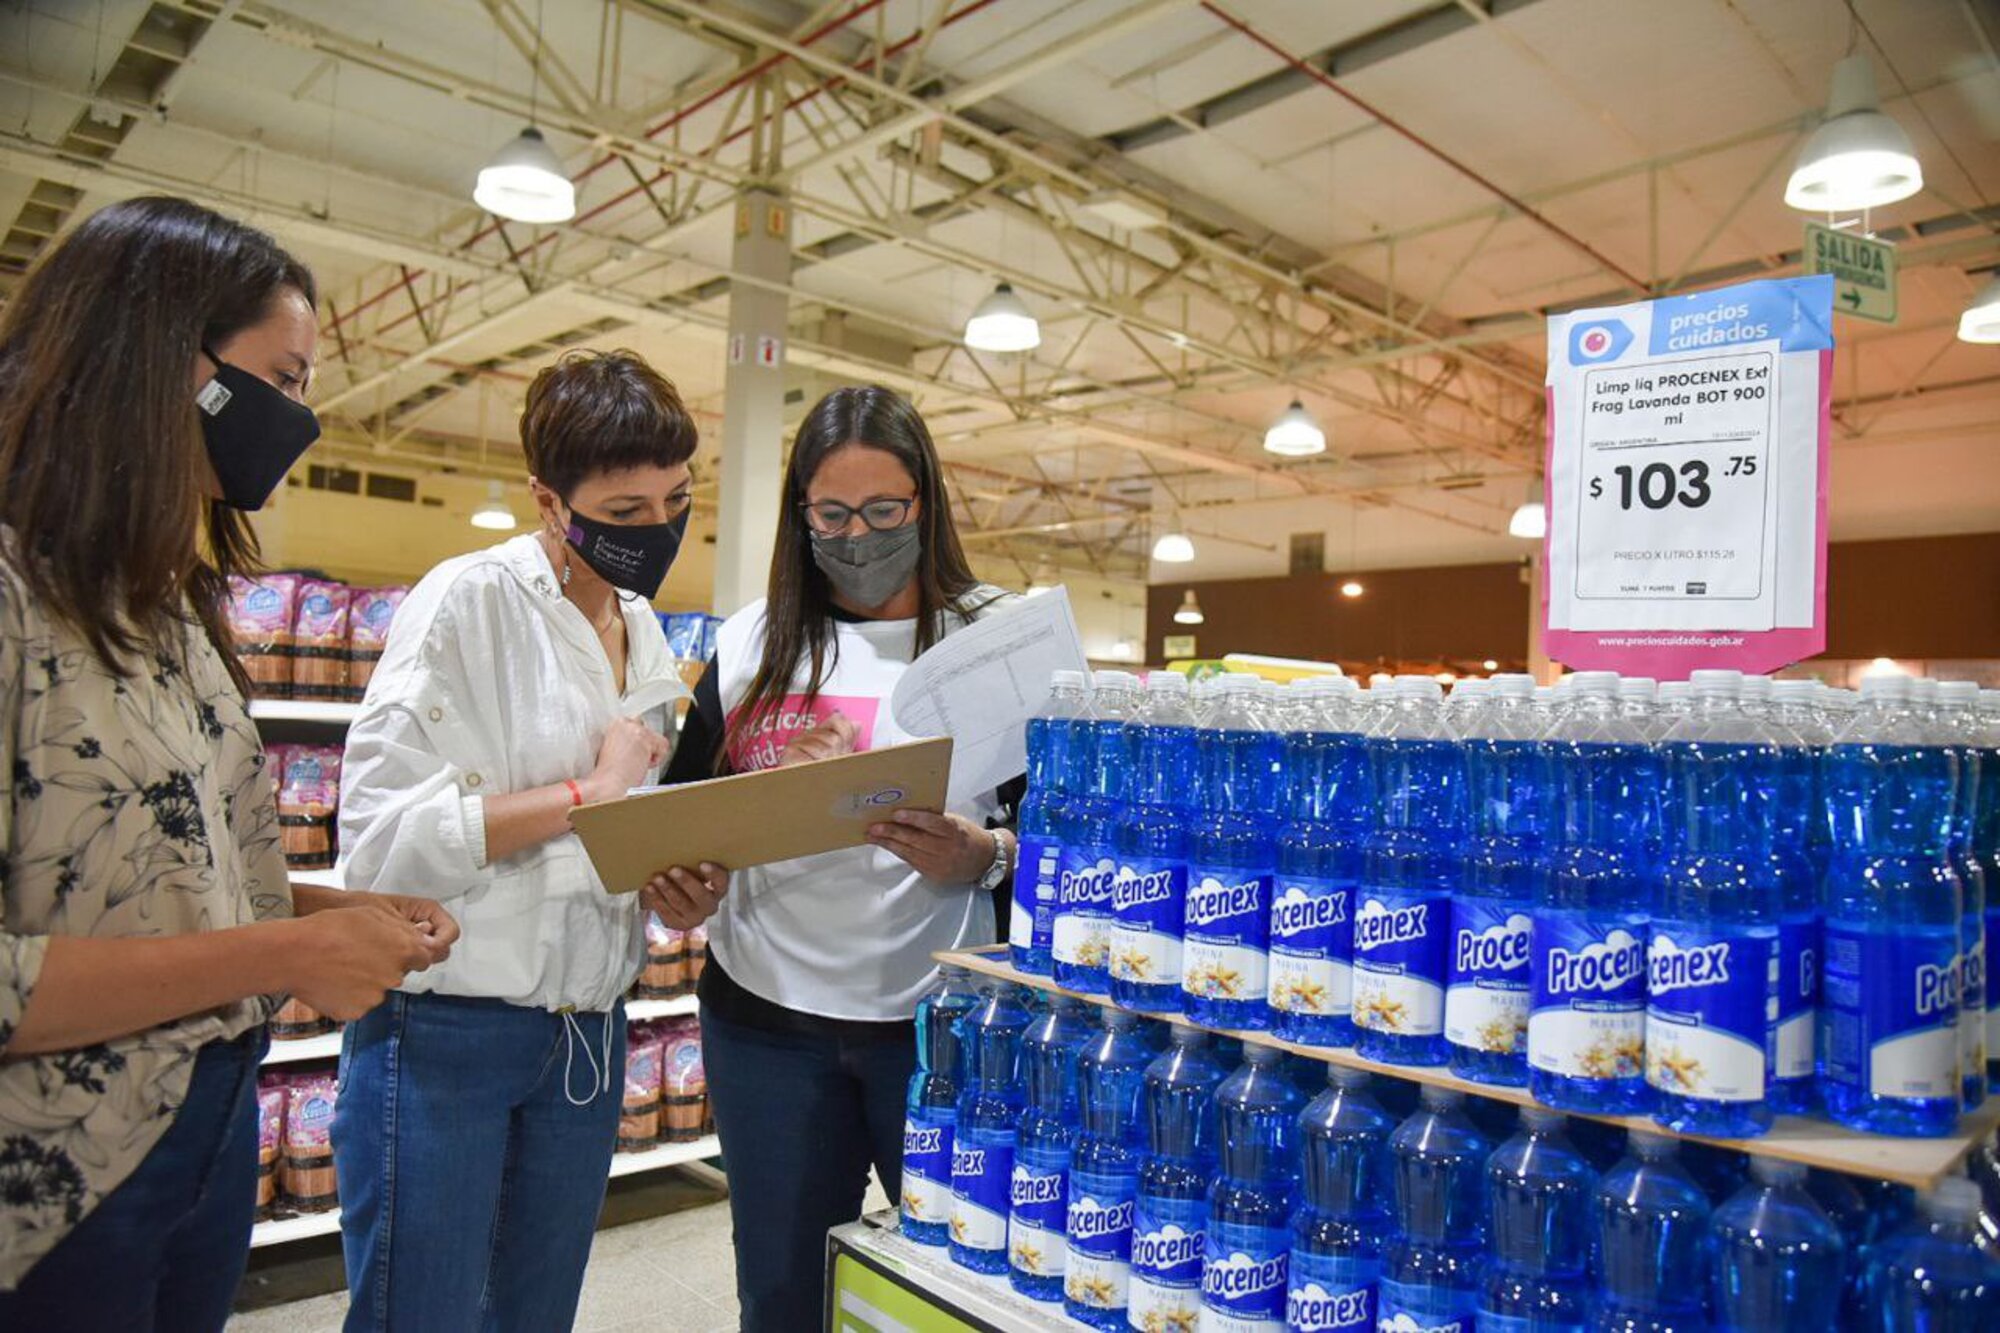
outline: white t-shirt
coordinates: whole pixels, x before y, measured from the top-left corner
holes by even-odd
[[[736,872],[729,893],[709,925],[711,950],[728,977],[747,991],[785,1008],[833,1019],[876,1021],[907,1019],[934,976],[934,952],[992,942],[995,926],[991,897],[973,885],[930,881],[889,852],[865,846]],[[838,655],[831,673],[810,706],[804,699],[805,668],[794,681],[795,693],[727,756],[734,772],[749,772],[774,766],[787,741],[838,711],[855,723],[857,751],[916,739],[896,727],[888,705],[894,687],[913,658],[915,620],[836,622]],[[733,720],[761,660],[765,604],[760,600],[730,618],[719,631],[715,669],[724,719]],[[990,793],[950,809],[980,825],[1000,812],[999,801]],[[1001,590],[982,587],[966,597],[978,615],[1007,601]],[[971,622],[954,614],[947,617],[946,635]]]

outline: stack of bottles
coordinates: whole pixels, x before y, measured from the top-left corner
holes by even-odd
[[[1414,1110],[1399,1116],[1378,1100],[1372,1075],[1351,1068],[1289,1063],[1277,1047],[1237,1044],[1193,1027],[1056,995],[1041,1008],[1024,988],[949,972],[923,1004],[922,1066],[911,1084],[902,1209],[905,1234],[1093,1328],[1281,1333],[1339,1329],[1986,1329],[2000,1313],[2000,1260],[1988,1247],[1992,1216],[1973,1180],[1949,1176],[1921,1198],[1904,1189],[1590,1122],[1427,1086]]]
[[[1741,1139],[1766,1132],[1775,1114],[1820,1114],[1861,1131],[1943,1136],[1984,1099],[2000,1046],[2000,1001],[1984,962],[1989,921],[2000,908],[2000,694],[1965,683],[1870,677],[1859,692],[1701,670],[1685,683],[1576,672],[1551,690],[1522,675],[1459,683],[1448,700],[1432,677],[1381,677],[1365,692],[1346,678],[1305,679],[1285,688],[1234,674],[1191,688],[1179,674],[1058,673],[1048,704],[1032,724],[1010,955],[1019,970],[1136,1011],[1223,1029],[1261,1031],[1398,1065],[1446,1065],[1468,1081],[1522,1087],[1558,1111],[1650,1115],[1672,1130]]]

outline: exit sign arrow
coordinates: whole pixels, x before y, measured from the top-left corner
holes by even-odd
[[[1835,280],[1835,308],[1842,314],[1892,324],[1897,318],[1897,272],[1895,247],[1890,243],[1810,222],[1805,225],[1803,267],[1806,274],[1830,274]]]

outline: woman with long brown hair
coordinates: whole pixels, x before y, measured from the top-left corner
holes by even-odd
[[[779,1333],[819,1326],[826,1230],[858,1216],[870,1167],[892,1199],[900,1194],[904,1094],[915,1063],[914,1006],[935,975],[932,953],[995,938],[994,888],[1009,881],[1015,845],[994,792],[938,815],[903,811],[872,831],[872,846],[741,871],[711,924],[711,961],[699,983],[709,1092],[730,1175],[742,1327],[750,1333]],[[667,780],[745,772],[902,741],[888,703],[897,681],[916,656],[1001,602],[1006,595],[974,577],[959,542],[937,453],[920,415],[887,388],[855,386],[830,393],[802,421],[790,460],[767,597],[725,623]]]
[[[180,199],[149,198],[112,205],[83,222],[21,283],[0,319],[0,770],[9,775],[0,807],[0,1328],[222,1328],[248,1252],[257,1160],[255,1082],[275,997],[287,991],[337,1019],[359,1018],[407,975],[444,958],[458,930],[435,903],[290,886],[265,761],[220,615],[226,577],[253,564],[257,548],[242,511],[258,509],[319,432],[304,399],[316,345],[313,277],[266,235]]]

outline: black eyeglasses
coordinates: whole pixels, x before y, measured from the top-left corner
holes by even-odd
[[[846,531],[857,514],[871,531],[882,532],[899,528],[907,522],[911,509],[917,502],[916,497],[904,498],[875,498],[855,507],[833,500],[801,503],[800,508],[812,530],[821,536],[836,536]]]

